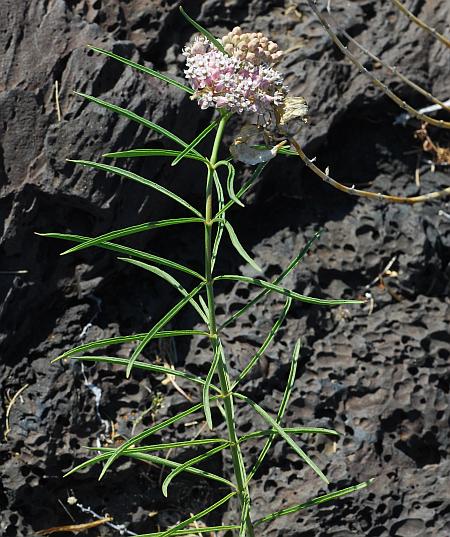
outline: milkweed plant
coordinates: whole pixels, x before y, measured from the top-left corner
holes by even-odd
[[[163,156],[172,159],[172,167],[186,159],[192,159],[204,165],[205,179],[204,207],[197,208],[175,193],[153,181],[118,166],[82,160],[71,162],[138,182],[174,200],[187,216],[148,222],[94,237],[46,232],[45,236],[71,241],[76,245],[62,253],[74,253],[90,247],[102,248],[119,254],[119,260],[136,266],[166,281],[180,293],[181,299],[144,334],[120,336],[82,344],[64,353],[56,359],[72,358],[87,362],[100,362],[123,366],[128,377],[135,368],[149,373],[175,376],[197,385],[201,400],[181,412],[146,429],[116,447],[94,447],[98,454],[72,469],[67,475],[98,463],[103,463],[100,479],[121,456],[162,466],[169,471],[162,482],[162,492],[166,497],[175,477],[184,472],[215,482],[230,489],[227,494],[210,506],[171,527],[159,532],[145,534],[146,537],[189,535],[194,523],[196,533],[222,534],[252,537],[262,532],[265,523],[315,505],[331,501],[368,486],[371,480],[325,494],[255,519],[252,512],[252,482],[275,440],[280,437],[327,486],[330,482],[302,446],[310,435],[339,436],[335,430],[308,426],[288,428],[283,420],[294,385],[301,348],[300,340],[293,342],[289,373],[280,406],[274,415],[247,396],[243,384],[276,335],[294,301],[326,307],[348,304],[361,304],[361,300],[329,299],[315,298],[292,291],[282,285],[284,278],[295,269],[318,235],[314,236],[274,281],[237,274],[218,274],[214,271],[223,237],[228,235],[232,245],[257,274],[261,270],[243,247],[227,215],[230,208],[236,205],[243,207],[244,196],[255,184],[269,161],[280,155],[297,155],[321,178],[337,188],[332,179],[305,156],[295,137],[307,120],[308,108],[304,98],[290,95],[276,64],[283,54],[275,43],[261,33],[246,33],[238,26],[219,40],[180,9],[182,14],[199,32],[183,50],[186,61],[185,75],[188,85],[108,51],[91,46],[96,51],[186,92],[202,109],[215,108],[213,120],[190,144],[144,117],[96,97],[78,93],[83,98],[156,132],[172,141],[179,149],[131,149],[104,155],[115,159]],[[230,373],[222,335],[228,326],[272,292],[286,297],[284,307],[264,341],[239,374],[233,377]],[[184,224],[195,224],[204,241],[203,271],[199,271],[168,259],[120,244],[118,239],[149,230]],[[153,340],[185,336],[210,338],[210,369],[205,377],[144,360],[143,353]],[[221,324],[217,322],[215,287],[219,281],[235,281],[260,289],[258,294]],[[143,441],[196,413],[203,414],[210,432],[207,437],[160,444],[147,444]],[[240,507],[230,525],[210,526],[203,519],[201,527],[196,523],[235,497]],[[262,419],[267,428],[240,435],[236,415],[236,405],[245,405]],[[187,305],[194,309],[204,327],[200,330],[168,330],[172,319]],[[229,149],[229,157],[221,160],[219,155],[225,130],[232,115],[244,115],[246,121]],[[221,475],[198,468],[202,462],[226,449],[231,455],[232,466]],[[135,342],[135,347],[128,359],[88,353],[126,342]],[[163,454],[172,448],[199,449],[199,454],[182,463],[171,460]],[[262,447],[251,465],[243,456],[242,445],[250,439],[260,439]],[[237,191],[235,187],[236,164],[240,162],[254,167],[253,172]],[[226,435],[216,436],[211,407],[216,407],[226,426]],[[424,197],[406,198],[370,193],[375,198],[404,203],[424,202]],[[196,146],[211,133],[214,137],[209,157],[200,153]],[[173,274],[178,272],[188,275],[193,283],[185,289]],[[363,195],[367,193],[346,187],[350,194]]]

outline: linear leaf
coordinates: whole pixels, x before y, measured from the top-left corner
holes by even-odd
[[[158,264],[164,265],[173,269],[184,272],[201,280],[205,278],[197,272],[185,266],[168,259],[133,248],[110,242],[104,242],[94,245],[97,247],[117,252],[123,254],[148,260]],[[57,233],[36,233],[37,235],[46,237],[55,238],[72,241],[72,242],[85,243],[93,238],[78,235]]]
[[[112,231],[90,239],[71,248],[61,253],[60,255],[64,255],[81,250],[107,242],[111,239],[115,239],[154,229],[156,229],[173,225],[192,223],[202,223],[204,219],[191,217],[189,218],[184,218],[170,219],[144,223],[133,226]]]
[[[130,448],[126,450],[126,454],[137,453],[146,453],[155,451],[159,451],[167,449],[174,449],[182,447],[189,447],[212,444],[229,444],[229,440],[222,438],[208,438],[204,439],[200,439],[154,444],[141,446],[137,448]],[[329,429],[309,427],[302,427],[298,428],[282,428],[287,434],[303,434],[307,433],[320,434],[326,434],[334,436],[340,436],[337,432]],[[273,429],[254,431],[239,438],[239,443],[255,438],[272,435],[278,433]],[[84,449],[106,453],[111,453],[115,449],[110,447],[88,446],[84,446]]]
[[[209,40],[219,51],[228,56],[230,56],[226,52],[223,46],[208,30],[204,28],[187,14],[184,9],[180,5],[179,9],[181,13],[184,17],[192,26]]]
[[[156,183],[139,175],[124,169],[115,166],[98,163],[96,162],[80,160],[67,160],[71,162],[78,164],[121,176],[145,185],[169,197],[195,214],[199,217],[202,217],[201,212],[196,209],[186,201],[175,193]]]
[[[205,301],[201,294],[199,294],[199,298],[198,296],[199,302],[204,311],[206,316],[208,316],[208,306]],[[207,332],[205,333],[209,336],[211,335]],[[209,318],[207,324],[209,325]]]
[[[337,299],[321,299],[300,294],[290,290],[259,279],[237,275],[222,275],[214,278],[214,281],[221,280],[225,280],[240,281],[258,286],[283,295],[305,303],[327,306],[333,306],[345,304],[361,304],[365,302],[363,300]]]
[[[220,445],[215,447],[210,450],[183,463],[179,466],[171,471],[169,475],[164,479],[162,486],[162,491],[164,496],[167,497],[168,495],[168,487],[171,481],[178,475],[187,469],[201,462],[218,453],[224,449],[229,446],[229,442],[228,444]],[[223,478],[215,479],[216,481],[224,483],[229,485],[229,481]]]
[[[180,530],[199,519],[205,516],[222,505],[228,501],[238,493],[232,492],[227,495],[207,508],[183,521],[178,524],[165,532],[161,533],[153,534],[148,534],[140,537],[154,537],[158,536],[163,537],[168,537],[176,534],[178,530]]]
[[[320,237],[321,231],[315,233],[313,237],[309,240],[303,249],[299,253],[282,272],[281,274],[274,279],[272,283],[276,285],[278,284],[294,269],[307,253],[311,247],[314,241]],[[258,294],[258,295],[239,310],[232,315],[226,321],[220,325],[219,330],[227,326],[243,314],[254,305],[273,291],[265,289]]]
[[[224,438],[204,438],[200,439],[146,445],[135,448],[126,449],[127,453],[145,453],[167,449],[173,449],[183,447],[190,447],[202,445],[217,444],[229,444],[229,440]],[[322,434],[340,437],[336,431],[330,429],[311,427],[299,427],[297,428],[282,428],[288,434]],[[239,438],[239,444],[251,439],[269,436],[278,433],[273,429],[254,431]],[[114,448],[109,447],[87,446],[84,449],[110,453]]]
[[[297,504],[279,511],[270,514],[255,521],[254,524],[257,525],[271,521],[282,516],[298,512],[298,511],[333,500],[352,493],[365,488],[371,484],[374,480],[374,478],[356,485],[352,486],[336,491],[320,496],[301,504]]]
[[[294,385],[300,350],[300,339],[298,339],[294,348],[288,379],[283,395],[281,403],[277,414],[276,421],[280,425],[286,410]],[[247,482],[249,482],[258,470],[271,447],[276,435],[274,434],[269,437],[266,441],[257,459],[247,477]]]
[[[213,272],[221,241],[223,234],[224,225],[224,221],[220,220],[217,225],[217,231],[215,236],[212,250],[211,261],[211,269]],[[224,195],[222,187],[216,170],[213,170],[213,177],[216,190],[217,194],[219,210],[224,207]],[[223,213],[224,218],[226,213]]]
[[[218,120],[215,120],[209,125],[199,134],[197,136],[184,150],[180,152],[178,156],[175,158],[171,164],[171,166],[174,166],[202,141],[210,132],[216,128],[218,124]]]
[[[232,389],[233,391],[239,383],[244,379],[253,368],[259,360],[275,336],[283,322],[290,308],[292,302],[292,298],[287,298],[285,305],[280,316],[274,324],[268,335],[258,350],[255,354],[250,360],[246,367],[242,371],[237,378],[233,384]]]
[[[136,260],[128,258],[117,258],[120,260],[136,266],[155,274],[165,280],[175,288],[185,297],[189,294],[183,286],[172,276],[166,272],[158,268],[143,262]],[[208,318],[203,310],[196,301],[192,298],[189,302],[197,312],[200,316],[202,320],[206,323],[208,322]]]
[[[199,439],[183,441],[164,443],[149,445],[145,445],[138,448],[133,448],[127,449],[127,453],[145,453],[167,449],[175,449],[181,447],[190,447],[202,445],[215,444],[229,444],[229,440],[218,438],[209,438],[205,439]],[[94,451],[109,453],[114,450],[114,448],[93,446],[87,446],[86,449]]]
[[[214,350],[214,355],[212,363],[209,370],[204,384],[202,390],[202,397],[205,415],[206,421],[209,428],[211,430],[213,429],[213,425],[212,420],[210,404],[210,388],[213,376],[217,368],[217,366],[221,357],[220,352],[220,347],[216,343]]]
[[[329,481],[320,469],[284,430],[262,407],[244,395],[238,393],[234,393],[233,396],[244,401],[252,407],[271,427],[275,429],[280,436],[286,441],[307,465],[311,467],[314,471],[325,483],[329,484]]]
[[[309,427],[296,427],[292,428],[282,428],[288,434],[323,434],[328,435],[335,436],[339,437],[340,435],[337,431],[330,429],[325,428]],[[270,436],[274,434],[278,434],[275,429],[268,429],[264,430],[254,431],[250,433],[244,435],[239,438],[239,443],[244,442],[251,439],[266,436]]]
[[[181,464],[174,461],[145,453],[142,453],[136,450],[126,450],[121,454],[124,456],[136,459],[148,463],[156,464],[163,467],[174,468],[178,468]],[[112,448],[111,451],[98,455],[78,465],[65,474],[64,478],[70,475],[94,464],[107,460],[113,450]],[[185,470],[187,472],[204,478],[211,479],[219,478],[221,477],[211,473],[194,467],[190,467]],[[226,484],[233,487],[233,484],[229,480]],[[99,449],[99,451],[103,451],[103,449]]]
[[[134,363],[138,357],[156,333],[168,323],[190,300],[192,298],[204,287],[204,283],[202,283],[195,288],[185,297],[180,301],[161,319],[154,325],[137,347],[130,358],[126,372],[127,377],[129,377]]]
[[[156,157],[161,156],[176,157],[182,152],[173,150],[145,149],[133,149],[127,150],[107,153],[102,155],[103,157],[114,158],[122,158],[145,157]],[[201,156],[193,154],[186,154],[184,158],[187,158],[207,162],[207,159]]]
[[[248,192],[267,164],[267,162],[258,165],[250,178],[244,184],[240,189],[236,195],[236,198],[239,199],[241,198]],[[219,206],[219,210],[214,217],[217,218],[221,215],[233,205],[235,204],[235,201],[231,199],[221,208]]]
[[[141,333],[125,336],[120,336],[111,338],[107,338],[83,344],[66,351],[50,362],[52,363],[71,356],[80,352],[102,348],[112,345],[124,343],[131,341],[140,341],[145,337],[146,333]],[[156,338],[154,339],[181,336],[191,336],[196,335],[209,336],[208,332],[197,330],[171,330],[169,331],[161,331],[153,337]]]
[[[170,139],[185,148],[188,144],[177,136],[166,129],[143,117],[133,112],[98,98],[79,92],[73,92],[76,94],[107,109],[108,109],[117,113],[156,132]],[[203,158],[205,158],[194,149],[193,153]]]
[[[139,361],[134,361],[134,367],[158,374],[170,375],[180,377],[195,383],[202,385],[205,383],[205,380],[190,373],[167,367]],[[113,357],[107,356],[87,355],[85,356],[81,356],[69,357],[72,359],[80,360],[90,362],[109,363],[115,365],[128,366],[129,360],[125,358]],[[219,388],[214,385],[210,385],[211,389],[213,389],[217,392],[220,392]]]
[[[224,223],[229,235],[231,241],[236,250],[246,262],[250,264],[253,268],[259,272],[262,272],[262,270],[257,264],[249,255],[245,250],[241,244],[233,228],[229,222],[225,221]]]
[[[247,523],[249,519],[250,513],[250,499],[247,492],[244,495],[241,513],[241,522],[239,530],[239,537],[246,537]]]
[[[169,77],[150,68],[146,67],[114,53],[91,45],[88,45],[89,48],[99,53],[103,54],[121,62],[137,70],[147,74],[151,76],[161,80],[182,90],[189,94],[193,94],[194,92],[191,88]]]
[[[206,533],[215,534],[215,532],[231,530],[239,529],[239,526],[235,525],[224,525],[220,526],[208,526],[194,527],[186,529],[179,530],[170,535],[177,536],[187,536],[191,537],[195,534]],[[158,533],[144,534],[136,535],[136,537],[163,537],[165,534],[165,532],[156,532]]]
[[[119,457],[129,448],[146,438],[182,419],[192,414],[201,410],[203,405],[199,403],[178,414],[159,423],[154,425],[151,427],[134,436],[113,450],[102,470],[99,479],[103,477],[107,470],[115,460]]]
[[[235,169],[232,163],[227,161],[225,161],[228,168],[227,185],[227,191],[230,198],[235,203],[242,207],[244,207],[244,205],[239,199],[236,195],[234,189]]]

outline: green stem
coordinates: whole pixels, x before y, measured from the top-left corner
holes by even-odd
[[[231,391],[231,386],[224,355],[218,347],[220,346],[215,313],[215,302],[212,272],[212,247],[213,209],[213,171],[217,161],[219,148],[228,116],[223,116],[218,127],[209,163],[206,187],[205,220],[205,272],[210,338],[214,353],[217,351],[221,352],[222,359],[218,362],[218,373],[224,408],[225,417],[237,488],[242,511],[247,510],[246,506],[250,500],[245,467],[236,430],[234,416],[234,403]],[[254,532],[249,513],[245,520],[247,537],[254,537]]]

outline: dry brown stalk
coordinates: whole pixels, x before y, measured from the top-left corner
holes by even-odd
[[[398,9],[402,12],[408,17],[417,25],[431,34],[446,46],[450,48],[450,40],[445,36],[440,33],[435,29],[431,27],[422,20],[414,15],[411,11],[409,11],[403,3],[398,0],[391,0],[396,5]]]
[[[292,138],[289,140],[292,147],[294,147],[300,157],[309,169],[310,169],[325,182],[337,189],[347,194],[354,196],[363,197],[376,200],[381,200],[392,203],[409,204],[421,203],[444,197],[450,195],[450,186],[440,191],[428,193],[428,194],[411,197],[394,196],[385,194],[371,192],[357,189],[352,187],[348,187],[335,180],[318,168],[305,154],[296,140]]]
[[[377,56],[367,49],[353,38],[344,30],[342,30],[343,35],[352,43],[363,52],[379,64],[384,67],[410,87],[419,93],[432,102],[438,105],[443,109],[450,112],[450,107],[445,103],[435,97],[429,92],[419,85],[415,83],[405,76],[395,67],[390,65]]]
[[[401,108],[408,112],[412,116],[420,120],[441,128],[450,129],[450,122],[435,119],[420,112],[411,106],[398,96],[392,91],[372,73],[365,68],[353,53],[350,52],[347,46],[346,47],[336,34],[326,19],[322,15],[315,4],[315,0],[307,0],[311,9],[315,14],[330,37],[335,44],[348,59],[364,74],[371,79],[372,83],[379,88],[392,100]]]

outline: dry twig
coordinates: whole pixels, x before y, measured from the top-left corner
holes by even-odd
[[[331,27],[327,20],[322,15],[315,4],[315,0],[307,0],[311,9],[315,14],[330,37],[335,44],[348,59],[358,68],[360,72],[364,74],[371,79],[372,83],[379,88],[392,100],[401,108],[407,111],[410,115],[430,124],[441,128],[450,129],[450,122],[435,119],[418,111],[399,97],[392,91],[372,73],[366,69],[356,57],[342,42]]]
[[[44,536],[47,535],[60,532],[69,532],[76,533],[84,531],[107,523],[113,520],[112,517],[104,517],[104,518],[86,523],[80,524],[74,524],[59,526],[52,527],[45,529],[37,531],[36,535]]]
[[[13,406],[17,399],[24,391],[26,389],[29,387],[29,384],[26,384],[20,388],[14,395],[10,400],[7,406],[6,410],[5,419],[5,423],[4,440],[7,441],[7,437],[10,431],[11,431],[9,419],[10,413]]]
[[[442,43],[446,46],[450,48],[450,40],[445,36],[441,34],[435,29],[431,27],[422,20],[414,15],[411,11],[409,11],[403,3],[398,0],[391,0],[396,5],[398,9],[402,12],[408,17],[417,25],[431,34]]]
[[[433,192],[426,194],[417,196],[409,197],[396,196],[360,190],[353,187],[348,187],[335,180],[318,168],[305,154],[296,140],[292,138],[288,141],[295,149],[305,164],[310,169],[325,182],[337,189],[349,195],[363,197],[376,200],[381,200],[392,203],[410,204],[421,203],[444,197],[450,195],[450,186],[440,191]]]

